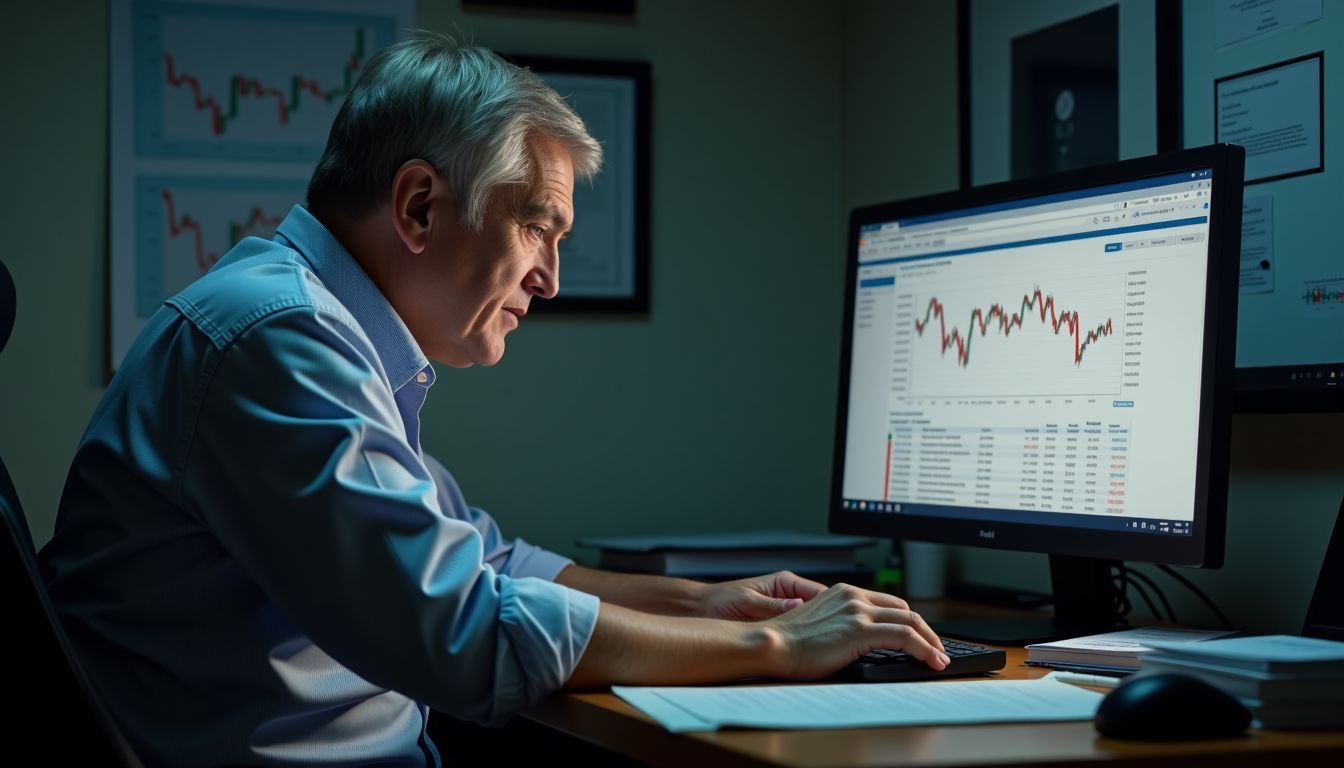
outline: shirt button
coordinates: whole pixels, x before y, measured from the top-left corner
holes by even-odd
[[[422,384],[426,383],[428,379],[426,372],[422,371],[416,374],[416,381]]]

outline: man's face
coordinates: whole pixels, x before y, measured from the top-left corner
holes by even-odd
[[[427,247],[422,255],[434,285],[429,291],[418,291],[419,301],[431,304],[417,312],[426,328],[410,328],[431,358],[452,366],[492,365],[500,360],[505,348],[505,336],[518,326],[535,298],[552,298],[559,289],[559,241],[569,233],[573,219],[573,169],[570,153],[558,142],[547,137],[534,137],[529,143],[535,169],[533,180],[519,188],[494,195],[487,209],[482,229],[477,233],[462,225],[455,213],[438,216]]]

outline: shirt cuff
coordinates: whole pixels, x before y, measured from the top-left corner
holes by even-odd
[[[512,578],[533,577],[547,581],[554,582],[559,573],[566,567],[573,564],[573,560],[531,544],[520,538],[513,540],[512,550],[503,570],[504,574]]]
[[[503,642],[498,643],[496,663],[497,675],[492,714],[487,724],[495,725],[560,689],[572,674],[583,654],[595,628],[601,602],[594,596],[535,578],[513,579],[500,575],[500,625]]]

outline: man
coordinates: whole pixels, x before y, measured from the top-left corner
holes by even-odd
[[[295,206],[272,240],[248,239],[151,317],[92,418],[67,480],[54,537],[40,557],[52,598],[82,660],[135,749],[150,763],[435,764],[439,757],[424,731],[428,705],[459,717],[495,724],[564,685],[704,683],[762,675],[801,679],[826,675],[873,647],[903,648],[940,669],[948,662],[936,637],[900,599],[844,586],[829,589],[786,573],[716,585],[593,571],[501,533],[488,514],[467,505],[449,472],[420,450],[418,413],[435,378],[429,358],[456,367],[494,364],[534,300],[554,297],[558,288],[558,245],[573,223],[573,180],[597,172],[601,149],[564,101],[534,76],[485,51],[422,35],[372,59],[338,115],[309,187],[308,208]]]

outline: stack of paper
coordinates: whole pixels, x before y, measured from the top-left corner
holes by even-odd
[[[1182,672],[1203,679],[1236,697],[1251,710],[1262,728],[1344,728],[1344,643],[1305,637],[1275,635],[1222,639],[1191,645],[1154,643],[1155,650],[1144,658],[1144,671]]]
[[[1140,667],[1142,658],[1152,651],[1155,643],[1166,643],[1180,646],[1232,634],[1225,631],[1201,630],[1155,627],[1147,627],[1106,633],[1026,646],[1028,653],[1027,664],[1085,671],[1098,671],[1124,674],[1136,671]]]

